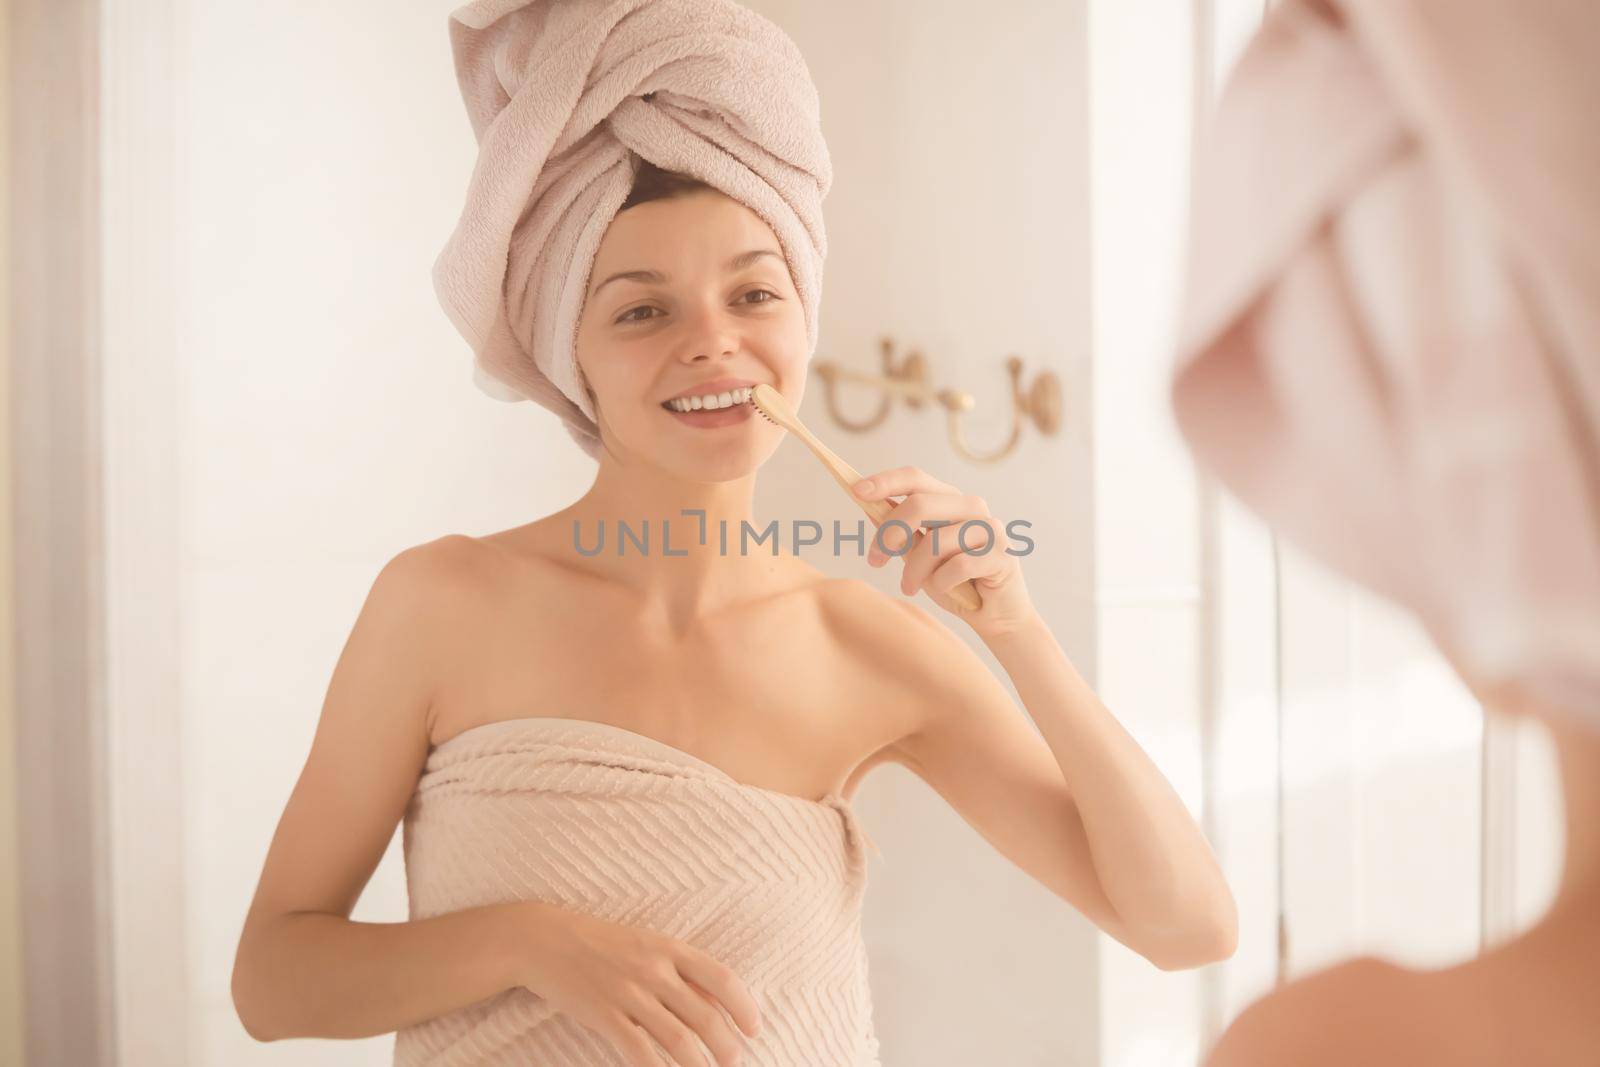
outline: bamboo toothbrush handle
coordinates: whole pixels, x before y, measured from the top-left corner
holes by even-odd
[[[877,528],[888,518],[894,505],[885,500],[862,500],[854,493],[853,485],[864,477],[830,449],[796,419],[790,430],[796,432],[827,469],[851,500],[855,501]],[[982,604],[981,596],[974,582],[969,579],[951,588],[950,597],[969,610],[978,610]],[[913,546],[927,536],[926,531],[912,530]]]

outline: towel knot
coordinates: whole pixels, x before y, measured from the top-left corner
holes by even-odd
[[[838,794],[828,794],[822,802],[840,813],[853,848],[864,864],[865,853],[869,849],[881,859],[885,858],[881,848],[866,830],[864,825],[851,804]]]

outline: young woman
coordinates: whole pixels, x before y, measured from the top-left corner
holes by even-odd
[[[564,510],[488,536],[449,535],[399,553],[379,573],[332,677],[311,752],[277,829],[241,939],[233,983],[240,1018],[257,1039],[397,1034],[396,1062],[608,1064],[726,1067],[735,1062],[808,1066],[878,1063],[859,919],[866,856],[849,802],[872,767],[895,760],[918,774],[1000,852],[1118,940],[1165,969],[1194,967],[1229,956],[1235,941],[1235,904],[1204,837],[1160,771],[1081,679],[1028,596],[1018,560],[982,498],[910,466],[875,473],[862,497],[897,500],[895,515],[909,525],[977,519],[1002,538],[986,555],[924,537],[908,553],[891,533],[870,561],[901,567],[901,600],[783,553],[737,550],[760,470],[784,432],[741,404],[717,416],[672,410],[671,398],[720,396],[763,382],[799,406],[811,347],[792,243],[747,204],[701,181],[632,159],[629,194],[603,230],[584,287],[573,347],[600,445],[594,485]],[[404,823],[411,922],[361,923],[347,918],[398,824]],[[1004,686],[958,636],[909,599],[922,590],[978,633],[1010,676],[1034,725],[1024,720]],[[603,526],[670,523],[671,550],[588,553]],[[984,606],[964,613],[947,591],[976,578]]]

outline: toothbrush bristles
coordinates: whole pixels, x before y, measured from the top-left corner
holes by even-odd
[[[770,423],[783,428],[784,424],[780,422],[766,410],[757,402],[755,394],[755,389],[751,388],[747,395],[747,401],[755,410],[759,414]]]

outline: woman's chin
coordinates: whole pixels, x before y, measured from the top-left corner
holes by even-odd
[[[739,441],[719,443],[713,446],[684,446],[680,443],[665,443],[660,453],[656,458],[658,463],[686,481],[717,483],[736,481],[753,475],[769,458],[774,449],[770,443],[748,439]]]

